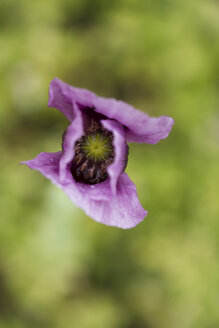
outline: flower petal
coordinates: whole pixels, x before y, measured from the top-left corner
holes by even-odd
[[[50,84],[49,95],[48,107],[51,107],[59,109],[71,122],[74,118],[74,112],[73,103],[77,102],[79,104],[83,104],[83,106],[92,107],[92,99],[97,96],[88,90],[76,88],[71,86],[57,78],[56,78],[52,80]]]
[[[133,183],[125,172],[119,176],[117,187],[117,195],[111,195],[111,188],[109,184],[109,180],[94,186],[85,185],[77,183],[67,184],[68,185],[62,184],[61,187],[75,205],[83,209],[86,214],[96,221],[107,225],[125,229],[132,228],[141,222],[146,216],[148,212],[142,207],[139,201],[134,183]],[[104,200],[103,194],[106,196]],[[109,193],[107,196],[107,190]],[[107,197],[109,194],[110,198]]]
[[[108,99],[100,97],[97,97],[94,106],[96,111],[110,118],[114,119],[127,128],[126,133],[126,138],[127,142],[131,142],[146,143],[154,144],[163,139],[167,137],[174,123],[173,119],[167,116],[151,117],[145,113],[138,110],[122,101],[120,101],[113,99]]]
[[[161,140],[161,139],[165,139],[169,134],[171,130],[174,123],[174,120],[170,117],[166,116],[154,117],[150,117],[147,115],[142,113],[145,117],[140,120],[135,122],[135,131],[133,130],[128,130],[126,134],[127,143],[128,142],[147,143],[151,144],[155,144]]]
[[[102,120],[101,122],[102,124],[105,128],[113,133],[114,137],[113,143],[115,151],[115,155],[114,162],[110,165],[108,167],[107,171],[110,179],[110,183],[111,189],[113,194],[116,195],[117,187],[117,181],[120,175],[124,170],[126,166],[128,151],[128,147],[126,143],[124,127],[114,120]]]
[[[49,91],[49,96],[48,107],[52,107],[57,109],[61,111],[68,119],[70,122],[74,119],[73,98],[71,95],[71,92],[69,92],[70,86],[57,79],[55,79],[51,81]]]
[[[75,115],[74,119],[71,123],[67,128],[63,138],[62,147],[63,151],[62,156],[60,162],[60,177],[61,181],[66,181],[66,179],[69,175],[68,174],[70,168],[70,164],[74,157],[74,147],[76,142],[83,134],[84,133],[83,128],[83,120],[82,115],[80,110],[78,109],[77,104],[74,103],[74,111]],[[70,179],[72,180],[72,176],[71,175]]]
[[[87,215],[92,217],[96,221],[110,226],[114,226],[125,229],[131,228],[137,225],[144,219],[148,212],[144,210],[139,201],[134,183],[131,181],[126,173],[121,174],[118,180],[117,187],[117,194],[112,197],[109,180],[94,186],[84,185],[79,183],[75,183],[73,179],[71,183],[64,183],[60,181],[59,170],[59,163],[62,153],[61,151],[56,153],[40,153],[35,159],[23,162],[21,163],[27,165],[32,169],[36,169],[58,186],[66,193],[75,205],[83,209]]]
[[[79,206],[84,210],[87,215],[91,217],[96,221],[110,226],[114,226],[120,228],[127,229],[132,228],[141,222],[146,216],[148,212],[144,210],[139,201],[134,183],[130,179],[126,173],[124,173],[119,176],[117,187],[117,194],[112,197],[109,201],[101,201],[89,199],[84,199],[83,203]]]
[[[157,143],[158,141],[167,137],[174,123],[173,119],[167,116],[151,117],[145,113],[141,112],[125,102],[109,98],[99,97],[94,93],[85,89],[76,88],[67,84],[56,78],[51,82],[50,91],[51,96],[49,102],[49,106],[55,107],[62,111],[71,121],[73,118],[73,109],[70,104],[75,101],[79,105],[81,109],[86,108],[94,108],[96,112],[100,113],[109,118],[115,120],[127,128],[126,134],[126,138],[128,142],[148,143],[153,144]]]
[[[20,163],[26,165],[32,169],[35,169],[42,173],[44,176],[51,180],[54,184],[58,185],[59,183],[59,163],[62,153],[60,150],[59,152],[53,153],[42,152],[35,158],[34,159],[22,162]]]

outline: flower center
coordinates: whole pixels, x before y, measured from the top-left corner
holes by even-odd
[[[112,145],[110,140],[108,136],[102,133],[97,133],[86,136],[84,142],[81,147],[82,150],[86,156],[95,162],[99,162],[107,159],[112,151]]]
[[[78,182],[89,184],[96,184],[104,181],[108,178],[107,171],[107,166],[113,162],[114,158],[113,136],[112,132],[105,129],[97,122],[92,119],[85,133],[75,144],[75,155],[70,168],[72,174],[74,179]]]

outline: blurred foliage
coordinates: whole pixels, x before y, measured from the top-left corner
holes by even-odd
[[[67,328],[71,327],[90,328],[213,328],[219,327],[219,136],[219,4],[217,0],[138,0],[19,0],[0,0],[0,118],[1,150],[0,173],[1,207],[0,230],[0,328]],[[144,207],[149,210],[148,218],[135,229],[126,231],[100,225],[85,216],[81,210],[75,207],[65,195],[37,172],[18,165],[20,161],[33,158],[41,151],[53,152],[60,149],[61,135],[68,122],[58,111],[47,108],[49,82],[56,76],[69,83],[81,87],[88,88],[101,95],[119,98],[154,116],[171,115],[176,123],[168,139],[156,145],[131,145],[127,171],[137,186],[139,197]]]

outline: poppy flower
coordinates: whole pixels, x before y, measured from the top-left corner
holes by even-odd
[[[34,159],[22,162],[31,168],[37,170],[65,192],[76,206],[82,208],[87,215],[100,223],[125,229],[134,227],[142,221],[148,213],[141,205],[138,198],[135,185],[124,171],[128,160],[128,142],[148,143],[153,144],[167,137],[174,123],[173,119],[167,116],[150,117],[122,101],[100,97],[89,90],[73,87],[56,78],[52,81],[50,85],[48,106],[58,109],[66,116],[70,123],[63,135],[62,142],[62,151],[54,153],[41,153]]]

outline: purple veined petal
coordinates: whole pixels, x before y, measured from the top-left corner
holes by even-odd
[[[51,82],[50,91],[51,95],[57,94],[57,96],[53,99],[52,95],[49,101],[49,106],[55,107],[62,111],[71,121],[73,119],[72,108],[67,106],[75,101],[79,105],[81,109],[86,108],[94,108],[96,112],[102,114],[110,119],[114,119],[122,125],[126,127],[126,137],[128,142],[149,143],[154,144],[167,137],[174,123],[173,119],[167,116],[151,117],[145,113],[138,110],[126,103],[122,101],[110,98],[99,97],[94,93],[88,90],[74,87],[67,84],[56,78]],[[63,101],[65,105],[63,107]]]
[[[67,180],[70,164],[74,157],[74,147],[77,140],[82,136],[84,132],[83,125],[83,120],[82,115],[80,110],[78,109],[77,104],[74,103],[73,108],[74,106],[74,111],[75,115],[74,119],[71,123],[67,128],[63,138],[62,147],[63,150],[61,159],[60,160],[60,178],[62,182],[67,181],[69,182],[69,179]],[[71,175],[71,179],[70,182],[72,180],[72,176]]]
[[[154,144],[163,139],[167,137],[175,121],[170,117],[166,116],[155,117],[151,117],[145,113],[140,111],[136,109],[130,105],[124,102],[113,99],[108,99],[100,97],[97,97],[94,107],[96,108],[96,111],[110,118],[114,119],[126,127],[126,138],[127,142],[131,142],[146,143]]]
[[[128,149],[126,142],[125,135],[124,127],[114,120],[102,120],[101,122],[102,124],[105,128],[113,133],[114,137],[113,143],[114,147],[115,155],[114,162],[110,165],[108,167],[107,171],[109,176],[111,189],[113,194],[116,195],[117,189],[117,181],[121,173],[123,172],[126,165]]]
[[[148,212],[142,207],[139,201],[134,183],[130,179],[126,173],[122,173],[119,177],[117,187],[117,191],[116,195],[112,197],[109,201],[86,199],[85,198],[83,202],[80,207],[85,211],[85,213],[96,221],[110,226],[114,226],[120,228],[127,229],[132,228],[139,224],[146,216]]]
[[[127,229],[132,228],[139,224],[146,216],[148,212],[142,207],[139,201],[134,183],[130,179],[126,173],[122,173],[118,179],[116,196],[111,194],[111,188],[108,180],[95,186],[83,185],[84,189],[80,189],[79,183],[66,184],[62,184],[61,187],[75,205],[84,210],[84,212],[94,220],[103,224],[120,228]],[[107,189],[111,198],[103,198],[102,191],[107,196]],[[90,190],[94,191],[93,196]]]
[[[73,179],[72,179],[70,184],[60,182],[60,177],[59,170],[61,155],[62,157],[62,151],[58,151],[60,152],[52,153],[48,153],[44,152],[39,154],[36,158],[20,163],[26,165],[32,169],[34,169],[38,171],[43,175],[50,180],[56,185],[66,191],[67,188],[71,189],[71,198],[77,206],[79,206],[82,200],[83,196],[82,194],[78,192],[78,189],[76,185],[73,181]]]
[[[52,107],[57,109],[61,111],[68,119],[71,122],[74,118],[74,111],[72,97],[70,91],[69,93],[70,86],[57,79],[55,79],[51,81],[49,90],[49,94],[48,107]]]
[[[128,229],[133,227],[140,223],[148,213],[144,210],[139,201],[134,183],[129,178],[127,174],[123,173],[118,179],[117,192],[116,196],[112,196],[110,188],[109,181],[106,181],[98,185],[98,189],[93,186],[88,186],[84,185],[85,189],[80,188],[82,184],[75,183],[72,179],[72,183],[65,184],[60,181],[59,170],[59,163],[62,153],[61,151],[56,153],[40,153],[37,157],[32,160],[21,162],[31,168],[37,170],[59,187],[65,192],[75,205],[83,209],[87,215],[91,216],[96,221],[110,226],[114,226],[125,229]],[[105,196],[107,189],[111,198],[103,197],[103,193]]]
[[[35,158],[31,160],[21,162],[20,164],[24,164],[28,166],[29,168],[37,170],[43,174],[46,177],[51,180],[54,184],[58,185],[59,181],[59,163],[62,153],[62,151],[58,151],[60,152],[52,153],[42,152]]]
[[[74,109],[72,104],[76,102],[79,104],[81,104],[85,107],[92,107],[93,99],[93,98],[97,97],[96,95],[89,91],[85,89],[76,88],[65,83],[59,79],[57,78],[56,78],[52,80],[50,84],[49,95],[48,107],[53,107],[59,110],[68,118],[70,122],[74,119]]]
[[[59,163],[62,153],[61,151],[56,153],[40,153],[37,157],[32,160],[21,162],[32,169],[36,169],[49,179],[56,185],[62,188],[75,205],[83,209],[85,213],[96,221],[107,225],[127,229],[134,227],[142,221],[146,216],[148,212],[144,210],[139,201],[134,183],[131,181],[126,173],[122,173],[118,179],[117,188],[117,192],[114,197],[111,193],[111,188],[108,180],[98,185],[98,189],[94,186],[84,185],[74,182],[72,178],[72,183],[65,183],[60,181],[59,170]]]
[[[136,127],[135,132],[128,130],[126,134],[126,138],[127,142],[147,143],[151,144],[155,144],[161,140],[167,138],[174,124],[174,120],[170,117],[166,116],[154,117],[149,117],[148,115],[144,114],[146,116],[144,120],[142,116],[142,121],[136,121]]]

